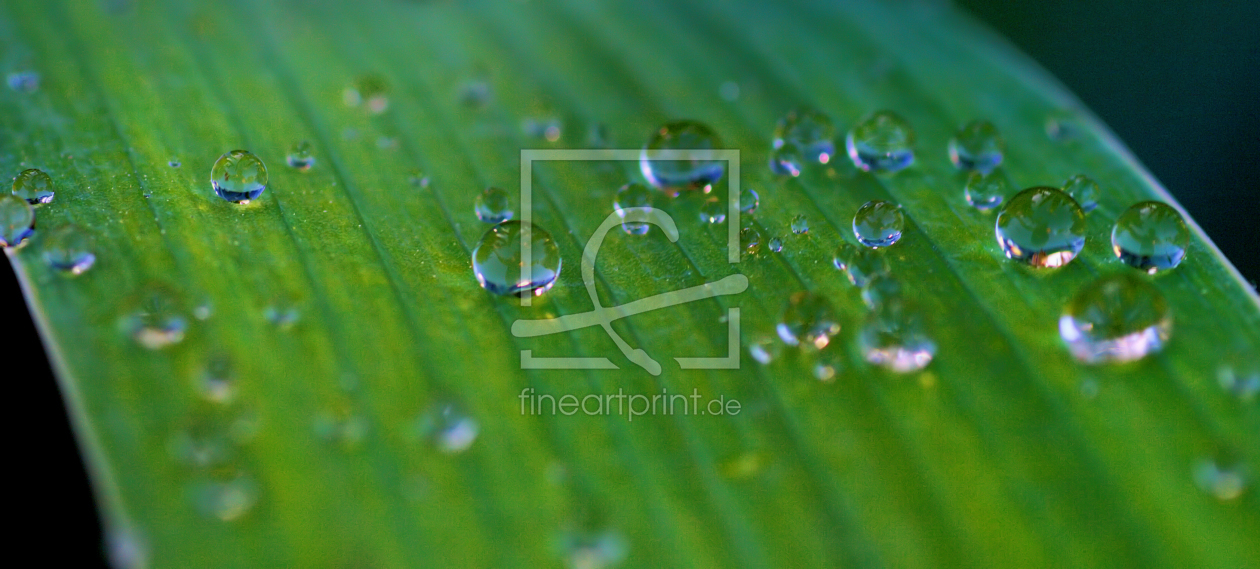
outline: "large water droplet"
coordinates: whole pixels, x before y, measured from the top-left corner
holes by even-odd
[[[1084,212],[1088,213],[1097,207],[1100,196],[1100,189],[1097,183],[1087,176],[1081,174],[1069,178],[1063,185],[1063,191],[1074,199],[1080,206]]]
[[[948,151],[951,160],[958,169],[989,172],[1002,163],[1005,147],[1005,141],[993,124],[985,120],[977,120],[969,123],[960,129],[948,143]]]
[[[739,235],[741,249],[749,255],[755,255],[760,251],[764,238],[760,230],[754,225],[749,224],[743,227],[740,232]]]
[[[368,74],[359,77],[354,83],[343,92],[343,100],[349,106],[358,106],[363,103],[371,114],[381,114],[389,107],[388,84],[384,78],[375,74]]]
[[[156,350],[181,342],[187,329],[187,321],[175,296],[163,287],[153,286],[141,292],[133,303],[133,308],[122,317],[119,324],[122,331],[144,348]]]
[[[510,197],[506,191],[497,187],[488,187],[474,199],[474,210],[478,219],[484,222],[496,224],[510,219],[515,215],[510,203]]]
[[[43,256],[46,262],[54,269],[73,275],[78,275],[89,269],[95,262],[95,242],[92,235],[79,227],[72,225],[64,225],[51,231],[43,243]]]
[[[1194,480],[1201,490],[1213,496],[1222,501],[1227,501],[1235,499],[1242,495],[1248,484],[1247,476],[1241,463],[1229,463],[1216,459],[1204,459],[1199,461],[1194,471]]]
[[[9,88],[16,92],[25,93],[33,92],[39,89],[41,78],[38,72],[30,71],[18,71],[10,73],[6,76],[6,82]]]
[[[415,434],[433,444],[439,451],[452,454],[466,451],[475,441],[479,432],[479,425],[474,419],[453,403],[443,402],[435,405],[419,417],[415,425]]]
[[[860,207],[853,218],[852,227],[855,235],[859,243],[874,248],[891,246],[900,239],[904,228],[904,216],[899,205],[884,201],[874,200],[866,203]]]
[[[987,173],[975,171],[968,174],[964,192],[964,196],[967,202],[978,210],[987,211],[997,207],[1004,201],[1005,197],[1011,190],[1011,185],[1004,171],[999,168]]]
[[[1162,349],[1172,333],[1172,317],[1164,296],[1152,285],[1132,274],[1123,273],[1106,276],[1082,288],[1066,306],[1059,322],[1060,335],[1075,358],[1087,364],[1134,361]]]
[[[781,252],[783,247],[783,243],[781,238],[777,236],[770,238],[768,244],[769,250],[776,253]]]
[[[653,191],[645,185],[638,183],[630,183],[619,188],[614,199],[614,210],[623,221],[622,228],[626,233],[633,235],[643,235],[649,232],[651,225],[639,218],[643,210],[634,208],[648,208],[653,207],[654,197]]]
[[[846,138],[846,147],[849,157],[858,168],[867,171],[895,172],[911,165],[914,159],[913,147],[915,139],[913,130],[907,121],[898,115],[889,111],[878,111],[861,121],[850,130]]]
[[[791,346],[811,347],[821,349],[827,346],[832,336],[839,332],[840,325],[830,302],[823,296],[807,291],[800,291],[791,296],[784,310],[781,320],[776,329],[783,342]]]
[[[258,485],[248,475],[242,475],[227,481],[206,480],[192,484],[190,491],[194,505],[201,514],[227,522],[236,520],[248,513],[257,502],[260,492]]]
[[[0,246],[11,248],[19,245],[32,234],[35,220],[35,212],[31,205],[25,200],[13,195],[0,196]]]
[[[221,155],[212,167],[211,178],[212,187],[218,196],[232,203],[245,204],[258,197],[266,188],[268,181],[267,169],[261,159],[246,150],[234,150]]]
[[[726,204],[716,197],[709,197],[702,205],[699,211],[699,217],[702,222],[713,224],[723,223],[726,219],[727,209]]]
[[[905,373],[923,369],[931,362],[936,351],[936,345],[927,334],[921,313],[914,307],[901,299],[893,299],[876,306],[867,316],[858,338],[859,346],[867,361],[898,373]]]
[[[681,190],[703,188],[718,181],[725,173],[725,161],[696,157],[685,160],[674,160],[662,158],[662,151],[709,150],[723,148],[714,130],[700,122],[684,120],[667,123],[655,131],[640,155],[640,167],[643,174],[650,183],[672,195]]]
[[[739,207],[742,214],[751,215],[755,213],[760,203],[758,193],[753,189],[747,188],[741,191],[739,198]]]
[[[881,252],[876,249],[855,246],[843,241],[837,248],[833,256],[833,263],[836,268],[845,272],[852,284],[859,287],[864,287],[874,278],[888,274],[890,269],[886,259]]]
[[[1061,267],[1074,259],[1084,246],[1086,226],[1085,214],[1075,200],[1057,189],[1046,187],[1032,187],[1017,194],[1002,208],[997,217],[995,229],[997,241],[1007,257],[1024,262],[1035,267]]]
[[[538,226],[513,220],[500,223],[487,231],[473,251],[472,264],[478,282],[485,289],[496,294],[521,296],[526,294],[541,295],[554,284],[560,272],[562,262],[557,245],[547,231]],[[528,260],[529,280],[524,279],[523,268],[526,262],[522,258],[522,240],[528,240],[530,244],[530,256]]]
[[[573,569],[602,569],[615,566],[623,562],[628,554],[629,546],[626,540],[620,533],[610,530],[592,533],[582,532],[566,532],[560,539],[560,545],[564,555],[566,566]]]
[[[791,220],[790,227],[791,231],[795,234],[806,234],[809,230],[808,220],[804,214],[798,214]]]
[[[48,174],[38,169],[28,169],[21,172],[14,180],[12,184],[12,194],[27,201],[31,204],[42,204],[51,202],[55,194],[54,184]]]
[[[292,167],[301,171],[307,171],[314,165],[315,161],[312,145],[307,141],[303,140],[294,144],[286,157],[287,164]]]
[[[827,164],[835,153],[835,130],[831,118],[817,110],[808,108],[799,108],[791,111],[777,122],[772,143],[774,149],[780,149],[790,144],[795,146],[803,160]]]
[[[1180,213],[1165,203],[1154,201],[1147,201],[1133,205],[1118,217],[1111,234],[1113,250],[1122,262],[1151,274],[1176,267],[1185,257],[1190,238],[1190,233]]]

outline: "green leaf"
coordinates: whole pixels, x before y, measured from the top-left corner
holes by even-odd
[[[1253,477],[1260,472],[1260,410],[1218,384],[1220,366],[1260,353],[1260,303],[1195,223],[1186,262],[1149,280],[1170,301],[1176,323],[1166,350],[1135,363],[1090,368],[1075,362],[1060,341],[1056,321],[1074,292],[1100,276],[1129,270],[1109,252],[1109,224],[1129,205],[1146,199],[1175,203],[1114,137],[1053,79],[969,18],[938,3],[519,2],[162,2],[13,0],[0,7],[5,70],[34,69],[43,76],[40,90],[0,94],[4,172],[39,167],[53,175],[57,198],[38,208],[38,234],[10,255],[56,370],[111,533],[157,566],[592,566],[625,558],[625,566],[1071,566],[1244,567],[1260,560],[1260,512],[1254,487],[1222,500],[1196,485],[1195,466],[1209,459]],[[583,246],[610,211],[615,189],[638,176],[635,163],[548,161],[533,167],[533,220],[556,237],[565,266],[555,287],[528,306],[481,290],[470,268],[471,249],[487,228],[472,215],[473,199],[487,186],[519,188],[522,148],[584,148],[589,130],[606,124],[613,148],[638,149],[655,128],[678,117],[703,121],[740,153],[740,183],[762,195],[754,223],[785,247],[728,264],[726,226],[697,223],[701,198],[688,193],[663,206],[678,223],[680,239],[610,233],[595,264],[602,305],[612,306],[742,273],[749,291],[635,315],[612,324],[621,337],[665,365],[656,377],[627,360],[599,326],[534,339],[513,336],[512,322],[592,311],[580,271]],[[977,117],[993,121],[1009,142],[1004,168],[1017,186],[1052,185],[1084,172],[1104,189],[1081,257],[1059,270],[1031,270],[1004,259],[993,237],[993,216],[968,207],[944,148],[956,128]],[[867,310],[830,258],[859,206],[873,198],[903,204],[908,228],[886,256],[906,295],[918,301],[938,350],[925,371],[897,376],[866,363],[854,342]],[[773,178],[766,166],[774,120],[801,104],[823,109],[843,132],[872,110],[892,109],[917,130],[917,164],[892,176],[858,172],[842,157],[793,179]],[[789,352],[765,366],[752,361],[746,347],[773,332],[789,296],[802,289],[829,298],[843,326],[828,354],[844,362],[833,382],[814,380],[813,355]],[[522,392],[553,395],[690,394],[740,403],[738,415],[522,414]],[[271,187],[248,207],[216,198],[206,176],[219,154],[247,148],[268,163]],[[55,272],[40,257],[48,230],[70,222],[95,235],[97,265],[74,279]],[[154,351],[124,332],[154,290],[187,322],[182,341]],[[680,370],[672,358],[725,355],[728,308],[740,308],[741,366],[736,370]],[[607,357],[618,370],[521,370],[522,349],[538,357]],[[433,444],[424,429],[462,417],[478,425],[476,440],[463,452]],[[380,113],[343,103],[344,89],[382,82],[389,105]],[[310,141],[317,164],[306,173],[285,166],[285,153],[300,140]],[[205,397],[207,375],[231,377],[231,402]],[[534,137],[522,123],[559,120],[560,140]],[[788,231],[798,214],[810,220],[808,234]],[[417,168],[428,177],[426,188],[408,182]]]

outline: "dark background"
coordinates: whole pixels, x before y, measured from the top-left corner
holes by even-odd
[[[1256,229],[1260,214],[1260,62],[1260,3],[1250,0],[1204,3],[1188,0],[1039,3],[1014,3],[996,0],[958,0],[960,4],[990,24],[1057,76],[1106,122],[1183,205],[1249,281],[1260,281],[1260,246]],[[100,528],[91,493],[57,387],[9,264],[0,262],[0,320],[10,335],[3,350],[13,359],[25,361],[29,366],[5,378],[18,413],[9,417],[12,428],[10,466],[16,476],[13,517],[44,535],[54,534],[66,547],[49,555],[70,555],[82,566],[100,562]]]

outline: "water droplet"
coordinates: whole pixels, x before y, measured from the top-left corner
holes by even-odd
[[[1075,358],[1087,364],[1134,361],[1162,349],[1172,333],[1172,317],[1164,296],[1152,285],[1132,274],[1122,273],[1103,277],[1081,289],[1066,306],[1059,322],[1060,335]]]
[[[48,174],[38,169],[26,169],[15,178],[12,184],[12,194],[27,201],[31,204],[44,204],[52,201],[55,194],[54,184]]]
[[[178,159],[174,158],[172,158],[172,159],[168,161],[168,166],[172,168],[180,168],[182,164],[181,163]]]
[[[948,143],[948,150],[951,161],[958,169],[989,172],[1001,164],[1005,148],[1005,141],[997,129],[991,122],[984,120],[975,120],[962,127]]]
[[[806,234],[809,230],[808,220],[804,214],[798,214],[791,220],[790,227],[791,231],[795,234]]]
[[[799,148],[796,144],[788,142],[771,150],[769,156],[769,166],[772,173],[776,175],[785,176],[798,177],[801,173],[803,166],[804,158]]]
[[[422,170],[414,169],[408,174],[408,182],[413,186],[423,188],[427,188],[430,182],[429,178]]]
[[[263,311],[263,317],[271,324],[284,331],[290,330],[301,320],[301,314],[299,309],[286,302],[266,306]]]
[[[830,302],[824,297],[805,290],[792,295],[786,306],[780,322],[776,329],[780,338],[786,344],[792,346],[813,347],[820,350],[827,346],[832,336],[839,332],[840,326]]]
[[[40,86],[41,77],[37,72],[31,71],[18,71],[10,73],[6,76],[6,82],[10,89],[17,92],[28,93],[38,90]]]
[[[1133,205],[1119,216],[1112,230],[1111,237],[1114,252],[1122,262],[1151,274],[1176,267],[1184,259],[1190,238],[1190,233],[1180,213],[1165,203],[1154,201],[1147,201]]]
[[[723,99],[729,102],[734,102],[740,97],[741,90],[738,84],[733,81],[724,81],[719,87],[719,96]]]
[[[227,522],[237,520],[249,512],[256,503],[260,493],[258,485],[249,476],[241,475],[231,480],[223,481],[205,480],[193,484],[190,490],[193,503],[198,511],[203,515]]]
[[[153,285],[140,293],[133,302],[134,307],[120,319],[120,329],[142,347],[153,350],[164,348],[182,341],[187,328],[187,320],[182,314],[175,296],[163,287]]]
[[[927,334],[921,313],[907,302],[899,299],[893,299],[876,306],[867,316],[858,338],[859,346],[867,361],[898,373],[906,373],[923,369],[932,361],[936,351],[936,345]]]
[[[522,131],[525,136],[550,142],[555,142],[560,139],[562,132],[562,124],[559,118],[552,117],[544,118],[528,118],[522,121]]]
[[[366,440],[370,430],[370,425],[367,418],[357,413],[351,408],[344,407],[334,411],[325,411],[316,415],[312,425],[314,433],[317,437],[329,443],[334,443],[340,446],[342,450],[349,451],[355,450]]]
[[[632,208],[649,208],[654,206],[654,192],[645,185],[638,183],[628,183],[617,190],[613,205],[615,211],[623,221],[622,228],[627,234],[636,235],[643,235],[649,232],[651,225],[644,221],[640,220],[636,212],[642,213],[642,210],[636,210]]]
[[[783,247],[782,239],[778,235],[769,240],[768,244],[770,251],[777,253],[782,251]]]
[[[32,234],[35,220],[35,212],[31,205],[23,199],[13,195],[0,196],[0,246],[11,248],[20,245]]]
[[[221,155],[212,167],[211,178],[212,187],[218,196],[232,203],[245,204],[258,197],[266,188],[268,181],[267,169],[261,159],[246,150],[234,150]]]
[[[795,146],[803,160],[823,164],[827,164],[835,153],[835,130],[831,118],[818,110],[807,108],[798,108],[791,111],[777,122],[772,143],[774,149],[781,149],[789,145]]]
[[[865,247],[857,247],[843,241],[837,248],[833,256],[833,263],[836,268],[845,272],[853,286],[864,287],[874,278],[888,274],[890,269],[886,259],[879,250]]]
[[[488,80],[482,79],[474,79],[465,83],[460,87],[458,98],[462,104],[469,107],[476,108],[485,106],[489,101],[492,95],[492,89]]]
[[[760,364],[766,365],[770,363],[781,355],[782,348],[782,344],[773,338],[765,336],[759,336],[748,344],[748,351],[751,357]]]
[[[132,527],[123,527],[108,531],[105,540],[105,554],[110,566],[116,569],[147,569],[150,565],[151,552],[149,542],[139,529]]]
[[[1100,194],[1100,189],[1097,183],[1087,176],[1081,174],[1069,178],[1064,184],[1062,190],[1076,201],[1080,206],[1084,212],[1088,213],[1097,207]]]
[[[725,222],[727,211],[726,204],[715,197],[709,197],[703,204],[700,209],[699,214],[700,220],[705,223],[716,224]]]
[[[294,144],[287,155],[286,160],[288,165],[300,171],[308,171],[315,163],[315,159],[312,146],[308,141],[303,140]]]
[[[742,214],[749,215],[754,214],[759,206],[759,194],[753,189],[747,188],[741,191],[739,198],[739,207]]]
[[[891,246],[900,239],[904,228],[904,216],[899,205],[884,201],[874,200],[868,202],[861,206],[855,215],[852,224],[854,233],[859,243],[874,248]]]
[[[860,122],[851,129],[846,138],[846,149],[855,166],[865,171],[874,171],[895,172],[911,165],[914,159],[913,149],[915,138],[913,130],[907,121],[898,115],[889,111],[878,111]]]
[[[465,452],[475,441],[479,432],[479,424],[454,403],[444,402],[435,405],[427,411],[416,421],[414,433],[432,444],[441,452],[451,454]]]
[[[202,398],[209,402],[219,404],[228,404],[234,399],[236,391],[236,378],[231,359],[224,355],[217,355],[210,358],[196,378],[195,386],[197,391]]]
[[[886,302],[900,298],[901,288],[899,281],[888,275],[882,274],[874,276],[866,282],[861,291],[862,300],[868,308],[874,309]]]
[[[95,241],[91,234],[73,225],[63,225],[50,232],[43,243],[43,256],[46,262],[54,269],[73,275],[78,275],[89,269],[95,263]]]
[[[741,230],[739,235],[741,248],[749,255],[756,255],[760,250],[763,240],[763,236],[760,230],[754,225],[746,225]]]
[[[510,197],[506,191],[497,187],[488,187],[474,199],[474,210],[478,219],[484,222],[496,224],[510,219],[515,215],[510,203]]]
[[[1062,267],[1074,259],[1084,246],[1086,226],[1084,213],[1076,201],[1058,189],[1046,187],[1033,187],[1016,194],[1001,210],[997,217],[995,230],[997,241],[1008,258],[1018,260],[1035,267]]]
[[[173,433],[167,443],[167,449],[172,458],[179,463],[195,468],[204,469],[217,467],[226,464],[234,458],[236,450],[232,440],[229,436],[229,419],[220,412],[195,416],[189,424]]]
[[[987,173],[975,171],[968,174],[963,196],[970,205],[981,211],[987,211],[1000,206],[1011,189],[1011,185],[1004,171],[999,168]]]
[[[1231,395],[1244,402],[1252,401],[1260,391],[1260,360],[1255,356],[1238,355],[1218,368],[1217,375],[1221,388]]]
[[[359,77],[352,86],[348,87],[343,93],[343,99],[347,106],[358,106],[363,103],[371,114],[381,114],[389,107],[388,90],[388,85],[383,77],[373,74],[368,74]]]
[[[600,532],[590,533],[566,532],[561,538],[561,547],[564,552],[566,566],[575,569],[601,569],[614,566],[623,562],[627,556],[629,547],[625,539],[620,533],[610,530]]]
[[[843,350],[839,345],[834,344],[820,351],[813,362],[812,371],[815,379],[825,383],[833,382],[839,374],[843,372],[845,368],[845,359]]]
[[[713,130],[703,123],[685,120],[667,123],[655,131],[640,155],[640,167],[643,174],[650,183],[672,195],[683,189],[696,189],[703,188],[718,181],[725,173],[725,161],[706,159],[699,157],[686,160],[675,160],[661,159],[662,151],[709,150],[720,149],[723,145]]]
[[[490,292],[501,295],[542,295],[554,284],[561,270],[562,261],[556,244],[549,233],[538,226],[513,220],[501,223],[489,229],[483,236],[473,252],[472,262],[475,275],[480,285]],[[522,240],[530,241],[529,281],[523,279]]]
[[[1194,480],[1201,490],[1224,502],[1240,497],[1247,488],[1248,481],[1242,464],[1222,464],[1223,461],[1215,459],[1202,459],[1197,465],[1194,471]]]

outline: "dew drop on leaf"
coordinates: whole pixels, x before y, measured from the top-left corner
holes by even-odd
[[[1062,190],[1076,201],[1086,214],[1097,207],[1100,196],[1100,189],[1097,183],[1089,177],[1081,174],[1072,177],[1065,181]]]
[[[1044,267],[1051,268],[1064,266],[1076,257],[1085,245],[1086,223],[1084,212],[1074,199],[1058,189],[1046,187],[1033,187],[1018,193],[1003,206],[996,219],[995,232],[998,243],[1006,256],[1034,267]]]
[[[1118,217],[1111,234],[1113,252],[1125,264],[1152,274],[1177,267],[1185,257],[1190,238],[1190,232],[1179,212],[1167,204],[1156,201],[1147,201],[1133,205]]]
[[[1077,361],[1089,364],[1134,361],[1161,350],[1169,339],[1172,331],[1172,316],[1167,302],[1162,293],[1151,284],[1131,273],[1121,273],[1105,276],[1087,285],[1077,292],[1065,308],[1059,322],[1060,335]]]
[[[15,178],[12,184],[12,194],[27,201],[31,204],[46,204],[53,200],[55,193],[55,188],[50,176],[46,173],[38,169],[26,169]]]
[[[484,222],[496,224],[510,219],[515,215],[510,203],[510,198],[506,191],[497,187],[488,187],[477,196],[474,201],[474,211],[478,219]]]
[[[227,201],[238,204],[246,204],[255,199],[265,191],[268,181],[267,169],[261,159],[246,150],[234,150],[221,155],[212,167],[211,182],[215,193]]]
[[[11,248],[21,245],[27,238],[33,234],[35,219],[35,211],[27,201],[14,195],[2,195],[0,199],[0,246]]]
[[[840,324],[830,302],[823,296],[807,291],[793,293],[785,307],[776,329],[781,340],[789,346],[811,347],[815,349],[825,348],[830,342],[831,338],[840,331]]]
[[[725,172],[725,162],[701,156],[695,156],[680,160],[675,157],[666,157],[669,152],[694,150],[703,151],[720,149],[724,146],[713,130],[705,124],[695,121],[684,120],[667,123],[654,132],[640,154],[640,169],[649,183],[671,195],[676,195],[680,190],[701,189],[720,180]]]
[[[873,200],[860,207],[853,218],[852,227],[858,242],[869,247],[875,248],[891,246],[901,238],[904,227],[904,216],[899,205],[879,200]]]
[[[914,150],[915,134],[909,123],[905,119],[890,111],[878,111],[862,120],[851,129],[846,138],[846,151],[856,167],[864,171],[895,172],[910,166],[914,160]]]
[[[959,169],[983,172],[989,172],[999,166],[1003,160],[1005,149],[1005,141],[995,126],[987,120],[975,120],[962,127],[951,139],[948,144],[948,151],[951,162]]]
[[[480,285],[490,292],[501,295],[542,295],[554,284],[560,272],[562,263],[558,247],[548,232],[540,227],[514,220],[495,225],[484,234],[473,251],[472,262],[474,273]],[[525,279],[523,268],[522,240],[530,241],[529,278]]]
[[[301,171],[308,171],[315,163],[312,145],[306,140],[295,143],[292,147],[286,157],[286,161],[289,166]]]
[[[63,225],[49,232],[43,243],[43,259],[54,269],[70,275],[79,275],[86,271],[93,266],[96,260],[95,252],[95,241],[92,235],[86,231],[74,225]]]

